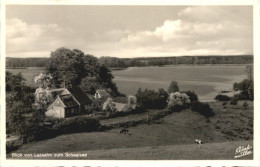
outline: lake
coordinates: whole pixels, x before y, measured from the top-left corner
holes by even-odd
[[[235,82],[239,82],[247,78],[246,71],[246,65],[172,65],[160,67],[156,66],[148,67],[131,67],[124,70],[115,70],[111,73],[115,76],[114,81],[117,85],[119,91],[128,95],[135,95],[138,89],[139,88],[146,89],[154,89],[163,88],[167,90],[172,80],[177,81],[181,90],[194,90],[199,97],[200,101],[212,101],[217,94],[218,91],[225,90],[232,90],[233,84]],[[44,71],[44,69],[40,68],[30,68],[28,69],[6,69],[9,71],[16,73],[21,72],[24,76],[26,80],[26,84],[32,85],[32,77]]]
[[[218,91],[225,90],[232,90],[233,84],[235,82],[239,82],[247,78],[246,69],[246,65],[170,65],[172,66],[156,67],[158,66],[148,67],[131,67],[125,70],[121,70],[113,71],[114,79],[118,87],[120,92],[130,95],[135,95],[138,89],[139,88],[146,89],[154,89],[163,88],[167,90],[172,80],[177,81],[181,90],[194,90],[199,97],[200,101],[212,101],[217,94]]]

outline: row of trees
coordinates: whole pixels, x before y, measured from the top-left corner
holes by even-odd
[[[242,56],[191,56],[171,57],[162,57],[142,58],[126,58],[120,59],[122,58],[108,57],[100,57],[101,63],[110,68],[123,68],[139,66],[161,66],[165,65],[182,64],[252,64],[253,62],[253,56],[251,55],[246,55]]]
[[[204,103],[201,103],[198,98],[198,97],[194,91],[179,91],[179,87],[177,82],[176,81],[172,81],[167,91],[161,88],[157,91],[153,90],[149,90],[145,89],[143,92],[140,88],[136,95],[138,104],[148,109],[162,109],[166,108],[171,112],[178,112],[188,108],[191,108],[192,111],[197,112],[207,117],[215,116],[213,111],[208,104]]]
[[[171,57],[167,57],[139,58],[126,58],[106,57],[102,57],[99,59],[100,63],[105,65],[106,67],[111,68],[124,68],[136,66],[153,66],[157,65],[159,66],[175,64],[252,64],[253,62],[253,56],[251,55],[244,55],[242,56],[191,56]],[[9,67],[15,68],[16,67],[45,67],[49,63],[49,59],[47,58],[22,58],[24,59],[18,58],[7,58],[6,61],[6,66]]]

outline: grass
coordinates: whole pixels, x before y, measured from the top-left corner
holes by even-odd
[[[187,145],[169,145],[165,146],[145,147],[134,148],[122,149],[113,149],[101,151],[99,150],[87,151],[88,157],[87,159],[106,159],[129,160],[184,160],[182,159],[189,160],[209,160],[213,159],[230,160],[234,159],[235,150],[240,146],[247,146],[248,144],[252,146],[253,141],[239,141],[237,142],[211,143],[200,145],[191,144]],[[249,155],[244,157],[238,158],[239,159],[253,159],[253,154]]]
[[[253,103],[249,102],[249,110],[242,110],[242,106],[243,102],[239,102],[237,106],[228,105],[224,112],[221,102],[215,102],[210,104],[216,114],[213,118],[208,119],[197,113],[187,110],[178,113],[174,113],[158,120],[154,120],[151,125],[143,124],[133,127],[128,128],[129,134],[125,135],[120,133],[121,127],[104,132],[80,133],[69,134],[63,135],[50,139],[27,144],[22,146],[19,150],[15,151],[21,153],[50,153],[73,152],[84,152],[88,153],[91,159],[232,159],[234,155],[234,151],[238,146],[243,145],[252,144],[253,132],[252,122],[253,114],[252,107]],[[117,121],[122,121],[146,116],[146,113],[132,115],[106,120],[108,124]],[[193,142],[197,138],[202,140],[204,144],[200,147]],[[160,110],[153,110],[154,114]],[[244,141],[238,142],[236,142],[244,139]]]

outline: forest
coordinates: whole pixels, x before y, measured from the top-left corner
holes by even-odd
[[[253,62],[253,55],[246,55],[234,56],[231,55],[227,56],[191,56],[169,57],[152,57],[146,58],[142,57],[138,58],[128,58],[106,57],[101,57],[99,58],[99,62],[109,68],[121,68],[119,69],[130,67],[156,66],[160,66],[176,64],[252,64]],[[16,68],[37,67],[44,67],[48,64],[49,58],[13,58],[7,57],[6,60],[6,67],[9,68]]]

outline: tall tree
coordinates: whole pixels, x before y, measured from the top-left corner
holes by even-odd
[[[94,89],[103,88],[111,91],[112,94],[119,94],[116,86],[112,79],[113,79],[113,74],[112,76],[111,71],[104,66],[100,64],[98,59],[91,55],[86,55],[81,51],[77,49],[72,50],[65,48],[60,48],[55,51],[51,53],[50,61],[47,67],[47,72],[51,74],[53,78],[54,82],[57,87],[63,87],[65,84],[67,88],[68,87],[80,86],[86,93],[94,93]]]
[[[84,63],[83,61],[84,53],[80,51],[76,50],[72,50],[65,48],[60,48],[55,51],[51,53],[51,56],[50,61],[47,67],[47,72],[51,74],[55,83],[56,86],[61,86],[65,84],[66,84],[66,86],[70,87],[73,85],[77,85],[81,82],[81,78],[85,76]]]
[[[177,82],[176,81],[172,81],[168,89],[168,93],[180,92],[179,91],[179,87]]]

